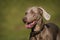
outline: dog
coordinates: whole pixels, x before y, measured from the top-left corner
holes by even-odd
[[[52,23],[44,23],[43,18],[45,18],[48,22],[50,20],[51,16],[51,15],[46,12],[42,7],[31,7],[30,9],[29,7],[25,13],[25,17],[24,15],[23,21],[25,24],[26,28],[31,29],[31,31],[30,35],[29,40],[60,40],[60,30],[56,24]]]

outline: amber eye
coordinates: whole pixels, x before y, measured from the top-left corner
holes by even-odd
[[[32,16],[35,17],[35,14]]]

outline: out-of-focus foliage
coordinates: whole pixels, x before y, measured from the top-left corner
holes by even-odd
[[[28,40],[29,36],[29,33],[30,31],[24,27],[24,25],[22,21],[22,19],[26,10],[28,7],[37,6],[42,6],[50,15],[51,13],[51,18],[50,22],[52,22],[58,25],[59,27],[60,25],[60,0],[0,0],[0,40]]]

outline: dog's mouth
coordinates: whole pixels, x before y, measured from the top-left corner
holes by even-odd
[[[29,29],[35,26],[33,25],[36,25],[36,21],[31,21],[33,22],[26,22],[25,26],[27,27],[25,28],[29,28]]]

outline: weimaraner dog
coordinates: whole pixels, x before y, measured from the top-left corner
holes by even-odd
[[[23,21],[26,25],[25,24],[26,28],[31,29],[31,31],[30,35],[29,40],[60,40],[60,28],[59,30],[58,26],[55,25],[57,24],[51,23],[46,23],[43,21],[44,17],[47,21],[51,19],[50,18],[51,16],[41,7],[33,7],[29,8],[25,13],[25,17],[24,15]]]

